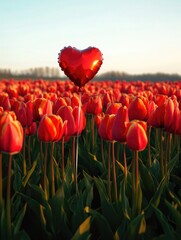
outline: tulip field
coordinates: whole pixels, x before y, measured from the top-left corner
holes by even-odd
[[[54,240],[82,240],[87,239],[120,240],[177,240],[181,239],[181,81],[169,82],[113,81],[85,81],[83,86],[68,80],[50,81],[42,79],[25,79],[21,80],[9,79],[0,79],[0,239],[28,240],[33,239]]]

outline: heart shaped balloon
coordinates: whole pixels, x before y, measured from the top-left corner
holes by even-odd
[[[87,47],[89,48],[83,50],[79,50],[74,47],[68,46],[70,47],[66,47],[60,51],[59,55],[58,60],[59,65],[64,72],[68,77],[76,86],[81,87],[83,86],[94,77],[100,68],[102,64],[103,58],[102,59],[102,54],[98,48],[92,47]]]

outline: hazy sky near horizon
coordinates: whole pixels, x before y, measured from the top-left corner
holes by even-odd
[[[0,0],[0,68],[10,68],[13,70],[21,70],[33,67],[39,67],[43,66],[58,67],[57,59],[59,51],[66,46],[70,46],[82,49],[92,46],[99,48],[103,54],[104,61],[99,73],[102,73],[111,70],[125,72],[132,74],[141,73],[153,73],[160,72],[181,74],[181,0],[94,0],[90,1],[80,0]]]

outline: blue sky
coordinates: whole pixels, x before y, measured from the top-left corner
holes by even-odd
[[[103,52],[104,61],[99,73],[101,73],[112,70],[130,73],[151,73],[160,72],[181,74],[181,0],[94,0],[90,1],[82,0],[36,0],[32,1],[28,0],[0,0],[0,68],[10,68],[14,70],[20,70],[27,69],[31,67],[39,67],[43,66],[58,67],[57,59],[59,51],[66,46],[72,46],[80,49],[84,49],[90,46],[98,47]]]

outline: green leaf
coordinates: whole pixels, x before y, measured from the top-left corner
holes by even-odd
[[[33,162],[32,166],[28,172],[27,173],[23,180],[22,185],[24,187],[25,187],[33,173],[36,168],[37,164],[37,160]]]
[[[170,239],[175,239],[174,237],[173,230],[171,226],[168,222],[167,219],[163,213],[157,208],[153,205],[152,206],[153,210],[161,226],[163,231],[169,240]]]
[[[20,229],[25,215],[27,207],[27,203],[25,203],[24,207],[20,210],[16,217],[16,218],[13,224],[14,224],[14,234],[17,234],[18,233]]]
[[[158,206],[160,202],[160,199],[162,195],[163,191],[167,185],[168,184],[168,180],[165,176],[161,181],[155,193],[151,199],[148,205],[145,210],[145,213],[146,217],[150,217],[153,211],[152,205],[156,206],[154,207],[158,207]]]
[[[70,211],[68,207],[67,201],[64,196],[63,187],[59,189],[50,201],[51,209],[52,209],[53,221],[56,233],[56,235],[61,236],[62,239],[66,239],[68,240],[71,238],[72,234],[72,233],[69,226],[69,213]]]
[[[179,160],[179,154],[181,153],[178,153],[169,161],[168,166],[168,172],[171,173],[174,168],[176,164]]]
[[[72,236],[71,240],[87,240],[90,235],[90,231],[88,230],[90,230],[91,222],[91,216],[88,217],[81,223],[73,237]]]
[[[94,228],[98,228],[98,230],[100,235],[100,239],[108,240],[113,239],[113,233],[107,219],[101,214],[97,211],[90,209],[89,208],[89,213],[90,213],[93,219],[93,230]]]
[[[178,210],[177,205],[178,204],[172,205],[166,200],[165,199],[165,203],[169,211],[169,214],[170,212],[172,218],[176,225],[176,230],[177,230],[179,235],[181,236],[181,214]]]
[[[146,223],[144,213],[142,213],[140,214],[129,223],[126,234],[125,235],[125,239],[139,239],[141,235],[145,233],[146,229]]]
[[[147,167],[143,164],[142,160],[139,160],[139,164],[140,176],[142,181],[141,184],[143,186],[144,192],[149,199],[153,194],[154,194],[155,190],[154,182],[150,172]]]
[[[28,235],[24,230],[23,230],[19,232],[13,236],[13,240],[31,240],[31,239]]]
[[[119,197],[120,199],[123,211],[123,213],[125,217],[126,218],[130,220],[131,214],[131,209],[129,203],[128,197],[126,195],[126,190],[127,186],[126,184],[127,182],[124,178],[121,182],[120,187],[120,197]]]

